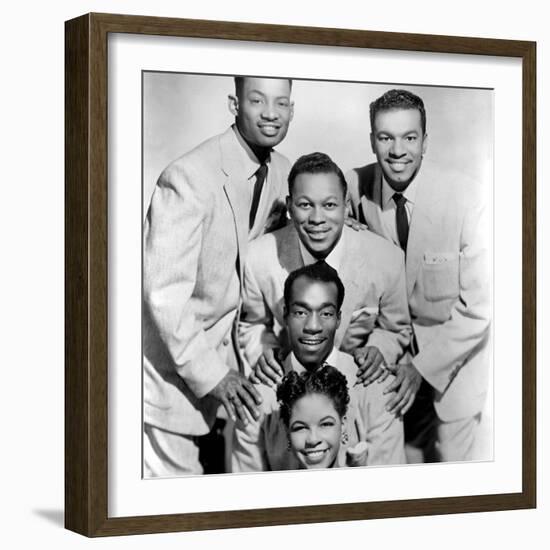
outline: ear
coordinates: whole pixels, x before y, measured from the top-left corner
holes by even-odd
[[[290,104],[289,117],[289,121],[292,121],[294,114],[294,101],[291,101]]]
[[[286,209],[287,213],[287,217],[290,219],[292,219],[291,212],[291,199],[290,195],[287,195],[285,201]]]
[[[239,107],[239,101],[237,96],[235,95],[230,94],[229,96],[228,94],[228,108],[232,115],[236,117],[238,115]]]
[[[337,317],[336,328],[338,329],[340,325],[341,319],[341,311],[338,311],[337,313]]]
[[[370,139],[371,149],[374,154],[376,154],[375,147],[375,137],[373,133],[371,131],[370,135]]]
[[[422,148],[422,155],[424,155],[426,153],[428,141],[428,133],[424,134]]]
[[[288,311],[286,305],[283,305],[283,318],[285,321],[286,323],[286,319],[288,315]]]

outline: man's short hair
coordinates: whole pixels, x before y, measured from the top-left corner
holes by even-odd
[[[418,110],[421,118],[421,125],[423,134],[426,134],[426,114],[424,104],[421,98],[413,93],[406,90],[398,89],[393,89],[386,92],[370,104],[370,119],[371,129],[374,133],[374,124],[376,116],[379,112],[394,110]]]
[[[298,278],[303,277],[315,282],[334,283],[337,288],[337,309],[340,311],[345,295],[345,288],[336,270],[329,265],[323,260],[302,267],[290,273],[287,278],[284,285],[284,302],[287,313],[289,311],[293,284]]]
[[[326,154],[319,152],[314,152],[300,157],[294,164],[291,169],[288,178],[289,195],[292,195],[295,181],[298,175],[303,174],[335,174],[340,182],[344,197],[347,195],[347,183],[341,170],[335,162]]]
[[[235,93],[237,97],[241,97],[244,86],[244,80],[247,78],[255,78],[251,76],[236,76],[234,77],[235,87]],[[289,83],[290,91],[292,90],[292,79],[289,78],[287,79]],[[257,77],[260,78],[264,78],[262,77]]]

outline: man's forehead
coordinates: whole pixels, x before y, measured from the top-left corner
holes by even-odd
[[[327,281],[313,280],[304,275],[297,278],[292,285],[291,294],[291,304],[298,303],[317,307],[321,304],[324,304],[337,306],[337,297],[338,291],[336,283],[332,281]]]
[[[255,91],[260,93],[264,93],[267,91],[271,92],[275,91],[282,96],[290,96],[291,88],[290,81],[286,79],[263,78],[259,77],[243,77],[242,81],[243,85],[243,90],[249,93]]]
[[[381,118],[385,122],[391,121],[394,124],[417,124],[420,128],[422,123],[421,114],[418,109],[413,107],[409,108],[405,107],[394,107],[389,109],[384,109],[377,112],[374,118],[374,123],[377,127]]]

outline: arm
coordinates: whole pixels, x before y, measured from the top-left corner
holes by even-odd
[[[186,177],[182,169],[171,165],[160,177],[154,193],[144,226],[144,305],[148,310],[178,374],[197,397],[202,397],[208,393],[222,380],[229,370],[217,352],[210,346],[197,313],[192,297],[196,282],[206,209],[204,200]]]
[[[264,438],[263,429],[264,415],[263,412],[258,420],[254,420],[250,422],[245,426],[239,422],[236,425],[233,434],[233,439],[231,460],[233,473],[238,472],[265,471],[269,470],[269,467],[264,446]]]
[[[396,261],[391,264],[391,269],[388,269],[387,285],[380,298],[378,315],[375,327],[368,339],[368,346],[379,348],[387,366],[394,364],[403,354],[410,341],[412,331],[408,304],[405,274],[404,257],[401,251],[395,248],[396,256]]]
[[[441,324],[415,327],[419,345],[419,352],[413,359],[412,363],[427,381],[440,392],[444,392],[456,373],[475,351],[486,344],[490,326],[490,286],[489,251],[484,242],[484,237],[489,234],[488,213],[483,204],[467,209],[463,221],[460,239],[460,248],[458,260],[459,280],[459,295],[452,308],[449,320]]]
[[[251,368],[255,367],[262,355],[266,350],[279,347],[279,343],[273,329],[273,313],[270,308],[259,285],[253,260],[245,263],[244,272],[243,299],[239,328],[239,343],[244,353],[245,359]],[[249,251],[250,259],[255,251]]]
[[[367,465],[405,464],[406,460],[404,445],[404,434],[402,418],[394,416],[385,409],[387,397],[383,392],[386,385],[374,383],[366,388],[360,388],[364,396],[360,403],[360,416],[366,420],[366,427],[364,438],[368,446],[367,457]]]

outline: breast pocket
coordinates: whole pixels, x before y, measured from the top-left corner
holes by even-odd
[[[422,264],[424,293],[425,297],[428,301],[436,301],[452,299],[456,299],[459,294],[459,260],[458,253],[426,253]]]

